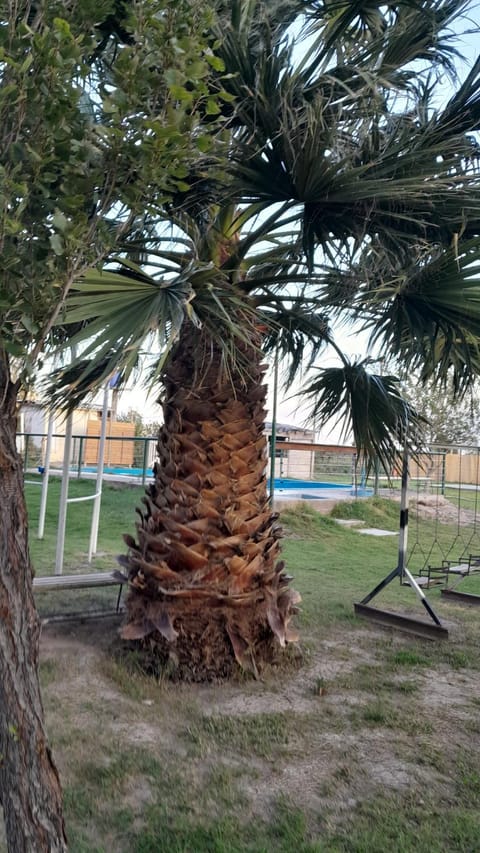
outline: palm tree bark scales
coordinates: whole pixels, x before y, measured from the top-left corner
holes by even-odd
[[[47,742],[43,720],[43,711],[38,676],[38,660],[40,625],[32,594],[32,569],[28,550],[26,509],[23,494],[23,473],[21,461],[16,449],[16,387],[10,378],[8,360],[0,347],[0,505],[2,509],[0,543],[0,801],[3,807],[9,853],[59,853],[67,850],[62,810],[60,781]]]
[[[236,662],[256,674],[261,664],[274,659],[280,646],[298,638],[289,623],[300,598],[291,588],[279,558],[281,530],[269,506],[266,475],[267,445],[264,433],[266,386],[262,383],[265,367],[260,364],[261,354],[256,345],[243,345],[243,362],[249,365],[248,372],[226,373],[219,350],[207,333],[187,323],[165,369],[164,422],[159,437],[153,483],[148,488],[137,529],[137,541],[126,535],[129,553],[122,563],[128,568],[131,588],[128,604],[128,622],[121,633],[125,639],[141,639],[152,669],[170,660],[177,677],[200,680],[229,676]]]

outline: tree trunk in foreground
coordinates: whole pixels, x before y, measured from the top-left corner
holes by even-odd
[[[29,556],[26,509],[24,500],[22,464],[15,443],[17,386],[10,381],[7,359],[0,349],[0,682],[0,801],[3,808],[9,853],[55,853],[67,850],[59,777],[47,745],[38,677],[38,654],[40,625],[32,594],[32,570]]]
[[[289,623],[301,597],[290,588],[283,562],[277,562],[281,532],[267,500],[266,443],[264,432],[266,387],[262,382],[265,369],[260,363],[261,354],[257,347],[244,347],[249,366],[248,378],[225,374],[219,351],[206,334],[187,324],[165,370],[164,425],[160,431],[154,481],[147,491],[137,528],[138,543],[130,536],[125,537],[130,553],[120,561],[128,570],[131,588],[128,600],[128,621],[121,633],[126,640],[141,640],[145,664],[155,672],[167,664],[173,667],[173,677],[199,680],[230,676],[236,663],[256,674],[261,665],[276,658],[279,647],[298,638]]]

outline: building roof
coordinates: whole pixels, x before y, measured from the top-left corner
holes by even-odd
[[[289,432],[305,433],[310,435],[314,435],[314,430],[300,427],[293,425],[281,423],[276,422],[276,428],[277,432],[279,431],[288,433]],[[266,420],[265,425],[265,430],[272,430],[272,422]]]

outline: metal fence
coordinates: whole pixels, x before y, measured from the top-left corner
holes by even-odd
[[[365,485],[365,473],[357,464],[357,458],[353,448],[284,441],[276,444],[274,477],[278,478],[337,484]],[[126,478],[143,484],[152,476],[156,453],[157,436],[137,437],[107,435],[105,442],[104,473],[107,477]],[[71,448],[71,476],[82,477],[95,476],[99,452],[100,436],[90,434],[72,435]],[[17,433],[17,447],[22,456],[25,471],[42,471],[45,464],[48,435],[41,433],[23,433]],[[65,446],[65,434],[52,434],[50,449],[50,473],[62,471]],[[267,467],[270,474],[270,454],[268,454]]]
[[[104,463],[104,472],[108,476],[135,478],[144,484],[148,477],[152,477],[152,470],[155,459],[155,449],[157,440],[156,436],[142,437],[107,436]],[[82,477],[96,476],[100,439],[99,435],[72,435],[71,468],[71,476]],[[41,473],[45,464],[47,439],[47,435],[38,433],[17,433],[17,448],[23,459],[24,470],[32,472],[37,471]],[[65,446],[65,434],[53,434],[50,455],[50,473],[62,471]]]
[[[324,445],[285,441],[276,443],[275,476],[304,480],[346,483],[365,482],[367,478],[364,469],[353,448],[334,445]],[[410,485],[418,492],[430,493],[443,492],[454,485],[478,487],[480,482],[480,448],[455,445],[428,447],[410,461]],[[106,473],[137,477],[143,481],[151,475],[156,453],[157,436],[107,436],[104,463]],[[71,469],[73,475],[80,477],[96,472],[100,436],[90,434],[72,435]],[[22,456],[25,470],[41,469],[45,461],[47,434],[19,432],[17,436],[17,448]],[[369,474],[368,480],[371,485],[377,480],[380,491],[394,493],[401,480],[401,460],[389,471],[379,471]],[[63,465],[65,434],[53,434],[50,455],[50,468],[60,470]]]

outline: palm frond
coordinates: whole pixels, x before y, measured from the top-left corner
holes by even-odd
[[[466,78],[446,105],[434,118],[437,133],[441,139],[454,135],[458,138],[462,134],[470,134],[480,129],[480,57],[474,64]],[[474,147],[478,155],[478,141]],[[467,136],[466,141],[475,142]]]
[[[266,354],[277,352],[280,357],[288,366],[286,386],[290,386],[298,376],[301,370],[308,370],[320,353],[331,340],[331,332],[327,315],[313,302],[301,297],[288,305],[283,299],[270,303],[268,307],[258,310],[258,323],[263,332],[263,349]]]
[[[351,55],[351,48],[360,52],[364,51],[364,61],[381,68],[387,80],[389,70],[404,67],[413,62],[422,60],[434,66],[438,65],[455,76],[453,59],[458,53],[452,43],[457,36],[449,28],[452,22],[459,19],[470,4],[465,0],[425,0],[418,2],[382,2],[378,0],[353,0],[347,3],[336,0],[324,0],[316,5],[309,19],[308,26],[312,34],[317,33],[317,50],[322,58],[330,58],[342,51],[342,46],[351,47],[346,56]]]
[[[455,244],[447,249],[438,249],[432,256],[412,267],[400,270],[375,283],[375,273],[365,293],[359,297],[370,316],[366,324],[371,330],[371,342],[388,351],[410,371],[419,370],[425,377],[432,376],[444,381],[449,373],[453,374],[455,386],[460,389],[473,380],[480,367],[480,242],[479,238],[459,245]]]
[[[330,340],[329,315],[359,316],[379,344],[412,367],[441,376],[452,371],[460,388],[480,365],[476,340],[480,330],[475,266],[479,252],[468,240],[480,234],[479,147],[475,135],[480,120],[480,65],[478,61],[443,111],[431,108],[440,69],[452,72],[451,24],[467,7],[465,0],[406,0],[400,3],[371,0],[235,0],[231,4],[219,0],[214,4],[223,30],[212,32],[212,43],[224,66],[205,84],[226,92],[221,135],[188,169],[166,205],[163,200],[129,236],[121,257],[112,259],[119,271],[91,272],[70,295],[62,321],[89,324],[76,335],[85,363],[77,380],[79,388],[105,377],[115,365],[131,372],[146,341],[159,353],[150,381],[160,378],[164,358],[185,322],[201,323],[221,346],[225,363],[239,363],[263,326],[265,350],[278,349],[291,358],[290,380]],[[318,34],[302,62],[294,61],[289,27],[301,10]],[[195,131],[202,140],[202,118]]]
[[[179,336],[182,325],[189,322],[205,328],[220,350],[227,369],[236,371],[240,377],[250,371],[250,361],[242,354],[258,340],[256,308],[240,289],[234,287],[223,273],[211,263],[188,262],[174,278],[158,280],[125,257],[116,260],[124,268],[120,271],[89,271],[71,290],[58,323],[61,328],[80,323],[79,330],[65,342],[65,346],[77,346],[81,353],[79,366],[56,373],[54,399],[58,406],[72,408],[85,396],[93,392],[116,371],[121,371],[127,381],[145,350],[156,353],[146,374],[146,383],[150,388],[159,382],[166,358]]]
[[[394,376],[384,376],[368,371],[371,360],[355,363],[344,362],[340,367],[319,369],[317,376],[302,391],[312,401],[312,418],[323,425],[332,420],[343,427],[342,439],[352,435],[358,454],[362,456],[369,469],[377,459],[388,473],[405,443],[413,448],[418,445],[423,421],[401,394],[398,381]]]
[[[58,381],[57,401],[70,406],[74,393],[78,395],[94,390],[116,370],[121,370],[128,377],[136,365],[146,339],[153,336],[156,348],[162,352],[174,341],[186,316],[193,296],[192,281],[187,275],[176,276],[173,280],[159,283],[132,262],[122,259],[122,264],[128,267],[121,272],[90,270],[74,287],[67,298],[65,308],[58,321],[60,326],[81,322],[83,328],[68,341],[68,346],[76,345],[81,349],[82,368],[74,377],[72,372],[64,375],[65,383]]]

